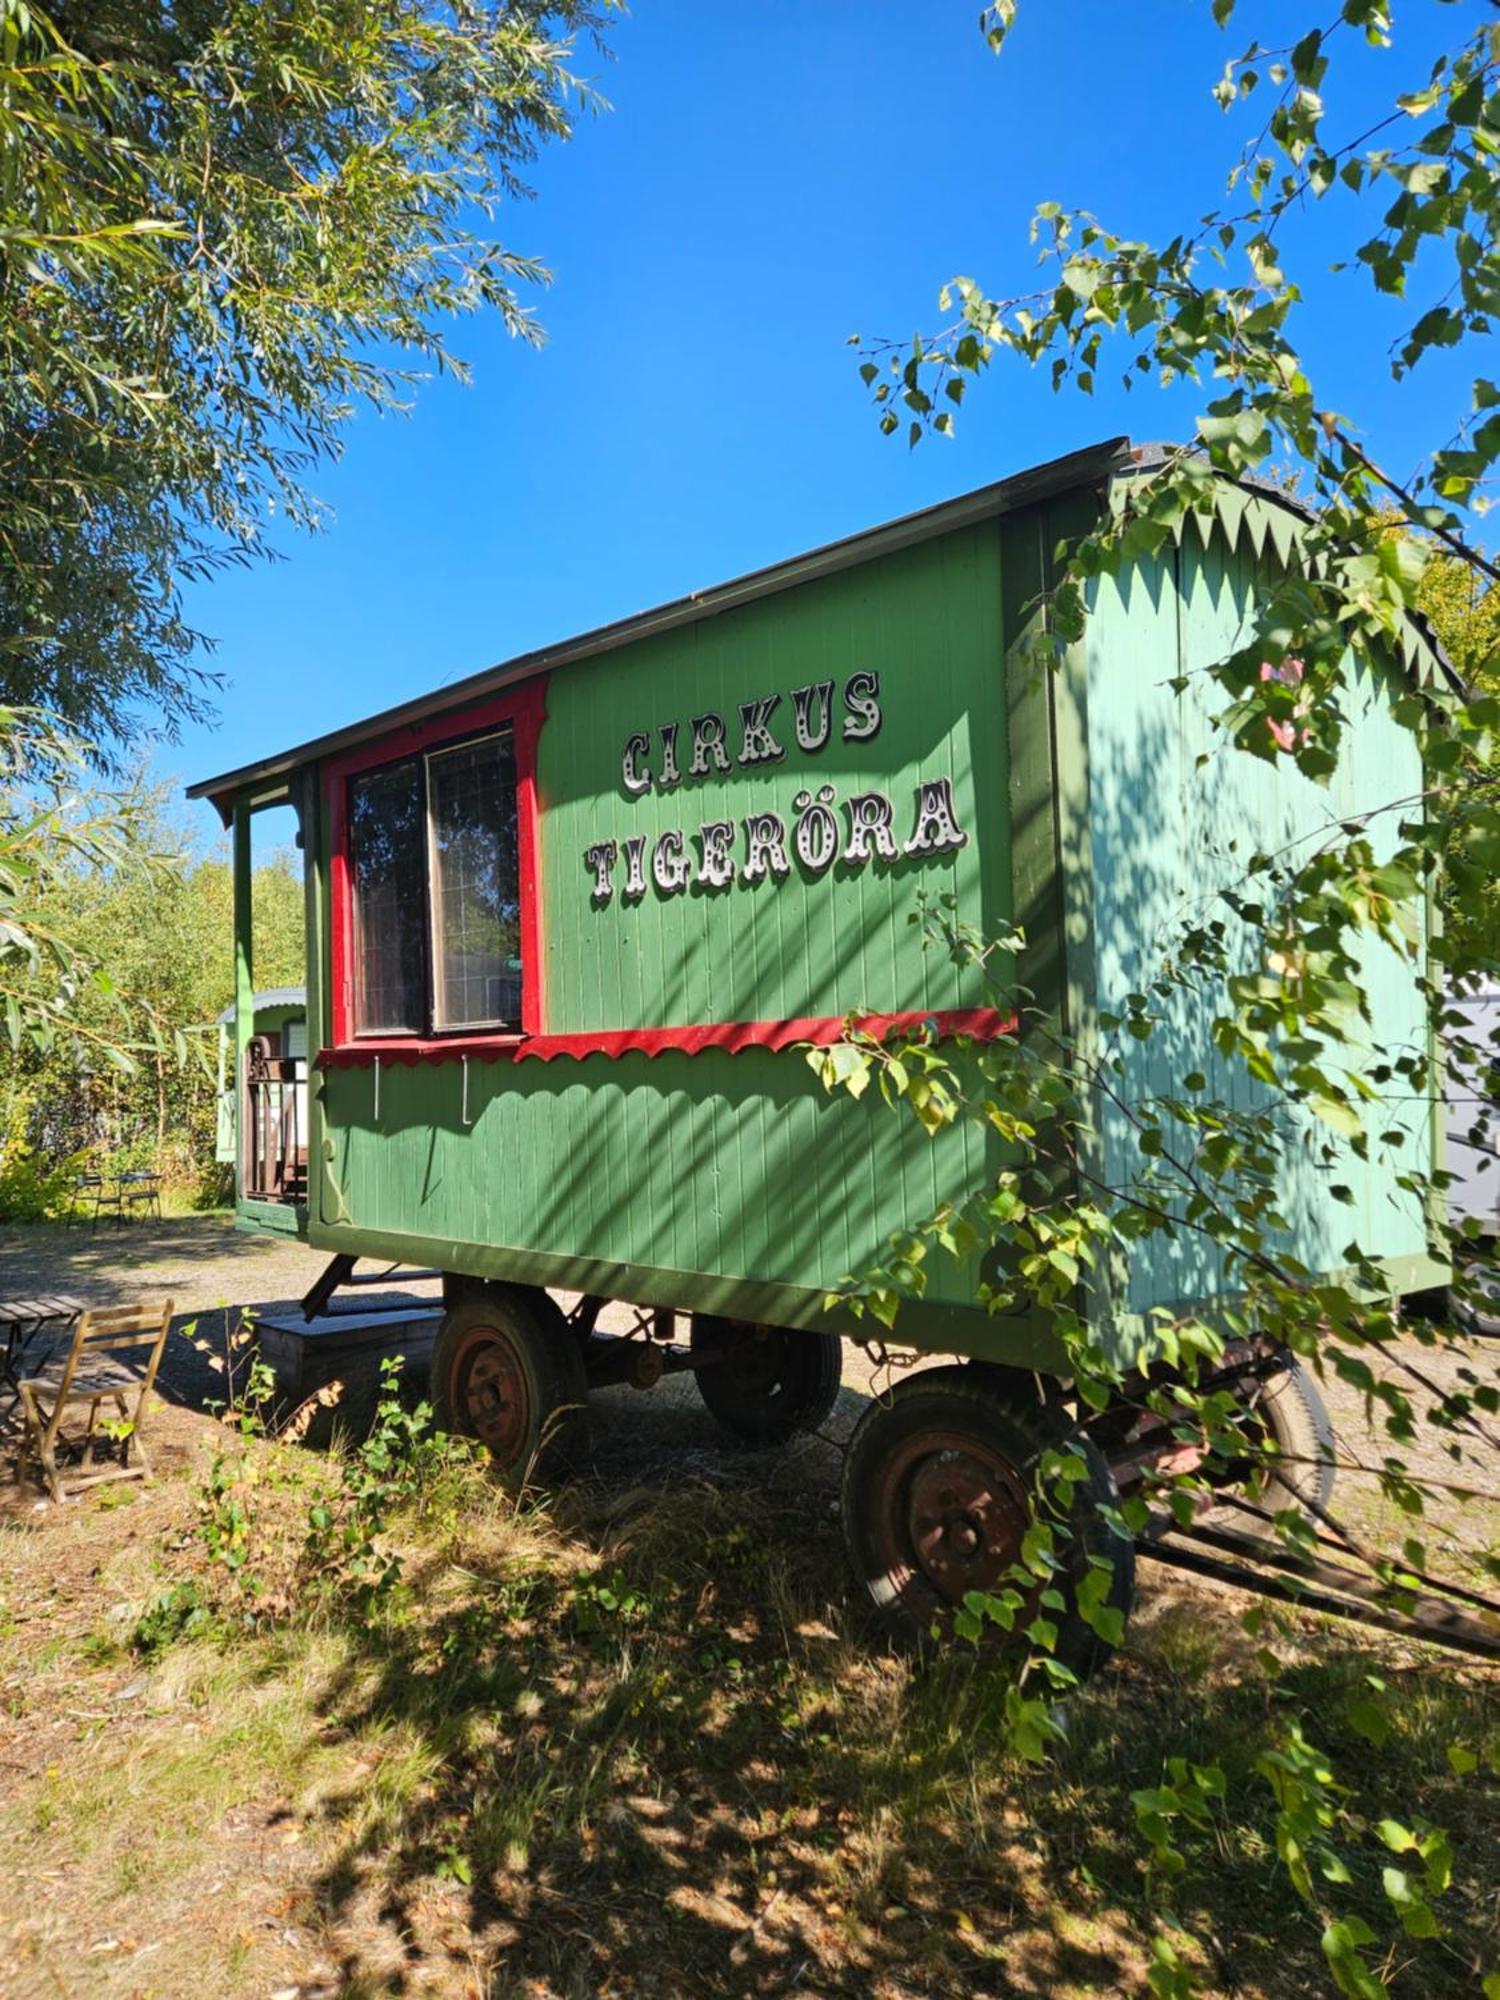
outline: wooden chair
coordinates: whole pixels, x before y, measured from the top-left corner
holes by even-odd
[[[153,1387],[172,1319],[173,1300],[158,1305],[136,1305],[88,1310],[80,1317],[68,1349],[19,1384],[25,1425],[16,1465],[16,1481],[24,1481],[28,1461],[34,1451],[54,1502],[65,1497],[58,1450],[76,1453],[83,1464],[98,1463],[98,1451],[118,1452],[118,1463],[88,1472],[71,1484],[74,1492],[105,1481],[152,1477],[141,1434],[145,1405]],[[83,1434],[70,1437],[61,1429],[66,1410],[87,1404],[89,1417]],[[99,1409],[106,1402],[114,1402],[120,1421],[96,1433]],[[118,1358],[127,1353],[136,1363],[148,1348],[144,1371]]]

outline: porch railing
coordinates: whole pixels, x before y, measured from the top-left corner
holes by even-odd
[[[254,1037],[248,1045],[245,1059],[243,1140],[241,1163],[242,1194],[245,1199],[294,1204],[306,1201],[307,1164],[305,1123],[307,1072],[305,1058],[272,1055],[263,1037]]]

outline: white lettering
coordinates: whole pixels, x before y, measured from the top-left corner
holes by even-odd
[[[646,837],[642,834],[625,839],[622,846],[627,866],[627,874],[622,896],[628,900],[637,900],[645,895],[646,889],[643,861]]]
[[[838,824],[831,809],[836,794],[832,785],[820,787],[815,800],[807,791],[799,792],[794,801],[794,809],[798,815],[794,833],[794,844],[799,861],[813,874],[822,874],[832,864],[838,853],[840,836]]]
[[[791,872],[785,846],[785,827],[779,815],[769,811],[747,815],[744,822],[747,845],[747,856],[742,878],[748,882],[760,881],[768,872],[780,879]]]
[[[842,731],[845,741],[868,741],[878,734],[882,723],[882,713],[879,701],[880,680],[877,672],[859,671],[849,677],[844,686],[844,699],[847,712]]]
[[[734,820],[707,822],[700,827],[698,837],[702,851],[702,863],[697,879],[704,888],[720,888],[728,885],[736,873],[736,864],[729,850],[737,830]]]
[[[892,804],[883,794],[874,792],[850,797],[844,804],[850,820],[850,838],[843,857],[847,864],[859,866],[871,857],[872,849],[888,860],[898,859],[899,851],[891,829],[893,814]]]
[[[719,771],[727,774],[733,768],[725,749],[725,725],[722,717],[716,713],[711,712],[694,718],[691,725],[693,745],[688,775],[707,776],[710,759]]]
[[[618,848],[614,841],[597,843],[586,850],[584,858],[587,866],[593,870],[595,878],[593,896],[600,904],[610,901],[613,893],[611,872],[618,856]]]
[[[638,732],[628,738],[622,760],[622,777],[625,790],[633,796],[641,796],[650,790],[652,781],[649,770],[642,768],[643,760],[650,755],[650,736]]]
[[[663,895],[673,895],[685,889],[691,874],[691,862],[684,849],[681,831],[669,828],[659,836],[652,854],[652,874],[657,887]]]
[[[769,731],[769,719],[779,705],[782,696],[778,693],[750,702],[741,703],[739,712],[742,726],[742,740],[739,761],[743,767],[770,761],[780,761],[785,755],[785,750]]]
[[[798,746],[805,752],[814,753],[826,746],[831,732],[833,681],[825,680],[793,690],[791,697],[795,713],[794,728]]]
[[[679,725],[674,722],[659,728],[662,756],[661,769],[657,782],[659,789],[667,789],[680,782],[680,773],[677,762],[677,745]]]
[[[916,825],[913,835],[906,845],[906,852],[911,855],[935,854],[954,850],[966,844],[969,835],[958,825],[952,794],[951,779],[944,777],[919,783]]]

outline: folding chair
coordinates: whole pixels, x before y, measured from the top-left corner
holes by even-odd
[[[118,1453],[118,1464],[87,1472],[71,1486],[75,1492],[105,1481],[152,1477],[141,1434],[145,1405],[153,1387],[172,1318],[173,1300],[160,1304],[95,1309],[82,1313],[68,1349],[19,1385],[25,1425],[16,1465],[16,1481],[24,1481],[28,1461],[34,1451],[54,1502],[65,1497],[58,1451],[75,1454],[82,1464],[98,1463],[98,1452]],[[87,1404],[87,1426],[81,1435],[65,1435],[61,1427],[66,1410]],[[120,1421],[96,1432],[99,1407],[107,1401],[116,1405]],[[144,1372],[117,1358],[125,1352],[138,1362],[140,1351],[149,1348]]]
[[[143,1213],[152,1212],[157,1219],[161,1219],[160,1176],[156,1172],[146,1170],[130,1172],[120,1175],[117,1182],[117,1198],[121,1206],[122,1216],[137,1210]]]
[[[68,1218],[69,1226],[76,1219],[81,1223],[84,1218],[82,1211],[92,1203],[92,1212],[89,1218],[91,1228],[97,1226],[102,1212],[113,1212],[118,1220],[123,1220],[123,1209],[118,1184],[110,1182],[103,1174],[96,1172],[85,1172],[75,1175],[73,1185],[73,1202],[78,1214],[71,1211]]]

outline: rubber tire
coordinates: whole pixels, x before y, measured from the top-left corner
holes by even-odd
[[[1104,1458],[1086,1437],[1078,1436],[1067,1410],[1038,1400],[1033,1382],[969,1364],[922,1371],[901,1380],[888,1398],[872,1402],[861,1417],[846,1452],[840,1493],[846,1547],[857,1585],[890,1636],[906,1644],[919,1643],[949,1622],[953,1608],[911,1562],[905,1592],[894,1583],[874,1529],[874,1498],[880,1492],[882,1470],[892,1450],[923,1431],[966,1430],[1005,1458],[1028,1485],[1043,1453],[1071,1441],[1082,1447],[1089,1474],[1074,1487],[1074,1535],[1059,1583],[1066,1598],[1086,1571],[1090,1555],[1106,1556],[1114,1572],[1105,1602],[1128,1620],[1134,1600],[1135,1545],[1111,1525],[1100,1509],[1118,1505],[1119,1495]],[[1069,1602],[1064,1610],[1049,1612],[1059,1628],[1054,1657],[1082,1681],[1100,1669],[1115,1651]],[[1007,1635],[995,1626],[994,1640],[1007,1644]]]
[[[1325,1511],[1331,1502],[1336,1477],[1334,1428],[1331,1417],[1314,1378],[1295,1359],[1285,1371],[1265,1381],[1257,1406],[1278,1449],[1296,1462],[1283,1474],[1269,1473],[1260,1503],[1275,1512],[1302,1504],[1298,1486]],[[1305,1461],[1317,1459],[1316,1468]]]
[[[496,1472],[505,1484],[519,1488],[538,1475],[565,1470],[582,1444],[586,1426],[587,1389],[582,1357],[560,1310],[545,1292],[527,1287],[491,1284],[451,1306],[439,1328],[432,1359],[431,1390],[436,1427],[453,1435],[479,1436],[458,1405],[461,1391],[454,1377],[464,1344],[476,1327],[491,1327],[502,1335],[524,1380],[528,1405],[525,1424],[514,1448],[504,1453],[489,1447]]]
[[[826,1332],[767,1327],[764,1332],[777,1344],[773,1361],[775,1388],[758,1408],[732,1361],[695,1368],[693,1377],[705,1406],[725,1430],[740,1442],[761,1447],[786,1443],[801,1432],[817,1428],[828,1418],[838,1397],[842,1379],[843,1343],[838,1336]],[[690,1327],[690,1350],[696,1356],[741,1344],[751,1323],[706,1315],[694,1315]]]
[[[1497,1267],[1497,1250],[1493,1240],[1485,1238],[1468,1245],[1462,1268],[1454,1274],[1468,1281],[1468,1290],[1478,1289],[1488,1301],[1489,1309],[1476,1308],[1472,1298],[1461,1295],[1465,1287],[1457,1284],[1444,1288],[1440,1294],[1441,1308],[1438,1317],[1445,1317],[1453,1328],[1466,1337],[1492,1337],[1500,1326],[1500,1271]]]

